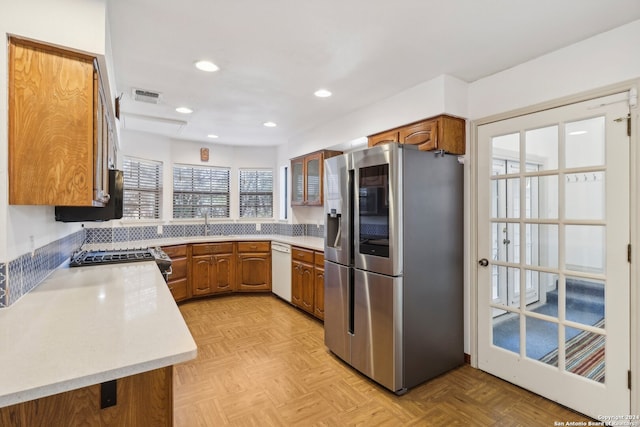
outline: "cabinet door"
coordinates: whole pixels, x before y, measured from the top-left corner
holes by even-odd
[[[9,49],[8,114],[9,159],[8,166],[9,204],[21,205],[103,206],[94,200],[94,159],[93,155],[95,106],[94,101],[94,75],[93,58],[80,54],[11,37]]]
[[[399,142],[399,134],[397,129],[388,131],[374,135],[368,137],[368,146],[371,147],[382,144],[393,142]]]
[[[313,314],[320,319],[324,319],[324,268],[316,266],[314,272],[314,310]]]
[[[211,293],[211,287],[209,280],[212,274],[211,269],[211,257],[206,255],[204,256],[194,256],[191,261],[191,279],[193,295],[206,295]]]
[[[292,184],[291,201],[292,206],[304,205],[304,191],[305,187],[304,176],[304,158],[300,158],[292,159],[291,162]]]
[[[194,256],[192,259],[192,292],[194,296],[211,294],[212,290],[210,284],[210,279],[212,275],[212,271],[211,256]]]
[[[428,120],[425,121],[406,126],[400,129],[400,142],[409,145],[418,145],[420,150],[427,151],[438,149],[438,120]]]
[[[234,258],[233,254],[223,254],[221,255],[214,255],[211,257],[212,269],[212,274],[210,278],[211,288],[213,293],[233,292],[235,288],[234,283],[235,283],[234,276]]]
[[[323,161],[323,157],[322,153],[315,153],[305,157],[304,165],[305,181],[305,193],[306,205],[311,206],[318,206],[322,205],[322,181]]]
[[[292,303],[298,307],[302,307],[302,269],[303,263],[296,261],[292,261]]]
[[[301,304],[301,308],[308,312],[312,314],[314,313],[314,273],[313,266],[308,264],[301,264],[301,289],[302,293]]]
[[[238,253],[238,291],[271,291],[271,258],[269,253]]]

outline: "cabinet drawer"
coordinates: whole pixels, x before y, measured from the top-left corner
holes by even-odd
[[[226,242],[222,243],[196,244],[192,245],[192,255],[222,254],[225,253],[233,253],[233,242]]]
[[[237,242],[238,248],[238,253],[249,252],[270,252],[270,242],[266,241],[258,241],[254,242]]]
[[[314,255],[314,264],[317,266],[325,268],[324,267],[324,253],[322,252],[315,252]]]
[[[168,282],[169,291],[170,290],[174,298],[174,300],[179,301],[187,297],[187,278],[179,280],[173,281]]]
[[[187,249],[187,245],[178,245],[174,246],[170,246],[162,247],[163,251],[171,258],[175,258],[184,257],[186,256]]]
[[[433,150],[438,148],[438,125],[437,120],[428,120],[404,127],[400,129],[400,142],[404,144],[413,145],[418,145],[421,150],[427,150],[425,151]]]
[[[314,260],[314,252],[311,250],[304,249],[296,247],[292,247],[291,250],[292,259],[295,260],[303,261],[308,263],[313,264]]]
[[[187,257],[177,258],[172,259],[172,266],[171,264],[172,273],[169,277],[169,280],[176,280],[186,278],[187,274]]]

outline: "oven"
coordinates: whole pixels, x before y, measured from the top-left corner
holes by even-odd
[[[70,267],[90,266],[99,265],[138,262],[151,261],[155,261],[166,282],[171,272],[171,266],[172,262],[169,256],[159,247],[152,247],[150,248],[127,249],[111,250],[81,250],[77,251],[73,254],[69,263]]]

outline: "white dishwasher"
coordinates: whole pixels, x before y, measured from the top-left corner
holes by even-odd
[[[291,260],[291,247],[290,245],[278,242],[272,242],[271,246],[272,252],[272,292],[281,298],[291,303],[291,277],[292,273]]]

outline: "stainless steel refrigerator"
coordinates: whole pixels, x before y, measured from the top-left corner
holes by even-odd
[[[386,144],[325,160],[325,345],[336,355],[359,371],[397,394],[403,394],[407,389],[445,372],[463,363],[463,169],[456,156],[420,151],[413,146]]]

